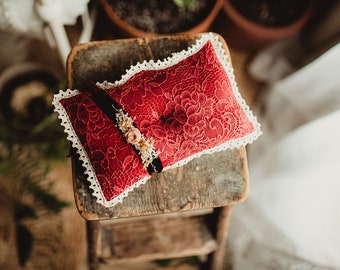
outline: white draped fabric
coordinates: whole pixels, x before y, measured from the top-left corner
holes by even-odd
[[[340,44],[337,44],[312,62],[288,76],[273,83],[269,87],[262,104],[264,109],[259,118],[264,133],[248,150],[250,180],[251,186],[248,199],[243,203],[233,208],[230,232],[230,248],[233,254],[234,270],[279,269],[340,269]]]

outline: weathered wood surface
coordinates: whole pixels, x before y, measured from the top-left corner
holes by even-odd
[[[111,226],[101,226],[101,243],[98,256],[103,263],[112,264],[120,263],[124,261],[131,262],[147,261],[161,259],[205,255],[215,251],[217,247],[217,243],[206,226],[203,217],[193,217],[191,218],[156,218],[149,220],[143,220],[118,224]]]
[[[129,194],[122,203],[110,208],[104,208],[96,202],[92,195],[81,165],[75,155],[72,155],[75,197],[79,212],[86,220],[97,220],[157,214],[204,208],[218,207],[235,204],[246,198],[248,187],[248,172],[245,148],[228,150],[211,155],[205,155],[190,162],[185,166],[153,175],[149,181]],[[113,82],[119,79],[131,65],[150,59],[156,60],[165,58],[176,52],[180,51],[195,43],[198,36],[181,35],[158,38],[146,38],[94,42],[77,46],[72,51],[69,57],[67,66],[68,74],[68,86],[73,89],[87,87],[88,83],[107,80]],[[229,51],[222,38],[227,54]]]
[[[146,215],[133,217],[125,218],[120,218],[101,220],[100,223],[103,226],[114,226],[117,224],[131,223],[135,222],[152,220],[156,218],[159,219],[182,218],[186,218],[198,216],[204,216],[212,214],[214,214],[215,210],[215,208],[205,208],[203,209],[191,210],[174,212],[166,213],[158,215]]]
[[[82,216],[89,220],[128,217],[157,214],[187,210],[216,207],[234,204],[244,199],[247,187],[247,179],[244,166],[245,156],[241,154],[241,150],[231,150],[211,155],[207,155],[192,161],[184,166],[155,175],[145,184],[131,192],[128,197],[124,199],[123,203],[109,208],[103,208],[95,199],[91,194],[86,178],[81,172],[80,164],[74,165],[75,169],[75,193],[78,209]]]
[[[202,268],[200,264],[199,263],[192,260],[175,259],[170,261],[168,260],[166,261],[166,265],[152,261],[148,262],[137,262],[139,263],[131,262],[118,262],[114,266],[110,265],[101,264],[99,268],[101,270],[114,270],[112,269],[121,270],[202,270]]]
[[[209,255],[209,260],[210,270],[221,270],[223,265],[225,265],[226,254],[227,250],[227,242],[232,208],[231,206],[227,206],[219,209],[219,212],[217,216],[216,227],[215,235],[214,236],[217,240],[218,247],[214,253]]]

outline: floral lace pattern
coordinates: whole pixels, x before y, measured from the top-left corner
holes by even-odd
[[[259,124],[238,92],[230,64],[217,37],[213,34],[203,34],[196,44],[187,50],[174,54],[172,58],[157,62],[144,62],[132,68],[124,75],[120,81],[113,83],[96,83],[119,104],[129,116],[133,117],[134,124],[146,138],[152,141],[165,170],[171,168],[182,165],[201,155],[244,145],[253,141],[261,134]],[[98,202],[107,207],[113,206],[124,198],[128,192],[146,182],[149,176],[143,164],[131,146],[108,117],[94,104],[88,96],[76,90],[68,90],[55,96],[54,105],[62,120],[73,146],[77,148],[82,160]]]

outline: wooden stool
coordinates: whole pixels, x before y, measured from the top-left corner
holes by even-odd
[[[226,247],[226,243],[231,205],[238,203],[246,198],[248,187],[248,172],[245,148],[241,148],[219,152],[212,155],[205,155],[190,162],[184,166],[153,175],[149,181],[129,194],[122,203],[110,208],[104,208],[98,204],[92,195],[81,165],[75,153],[71,153],[72,160],[74,191],[78,211],[87,221],[89,248],[89,261],[91,269],[98,269],[102,262],[106,264],[115,264],[121,261],[138,261],[201,255],[208,255],[209,269],[221,270]],[[130,66],[142,61],[163,59],[194,44],[201,35],[178,35],[156,38],[142,38],[92,42],[74,47],[69,56],[67,64],[68,87],[72,89],[86,87],[89,82],[101,82],[105,80],[113,82],[119,79]],[[221,37],[226,52],[228,52],[227,46]]]

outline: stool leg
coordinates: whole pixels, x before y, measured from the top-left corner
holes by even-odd
[[[98,238],[99,226],[99,221],[87,221],[86,223],[87,235],[88,253],[88,257],[89,269],[91,270],[95,270],[99,269],[99,263],[97,255]]]
[[[215,236],[218,243],[218,247],[216,251],[212,254],[210,255],[209,260],[209,269],[212,270],[222,270],[223,268],[224,261],[226,254],[227,247],[228,231],[232,207],[230,206],[225,206],[227,207],[222,207],[217,210],[216,229]]]

